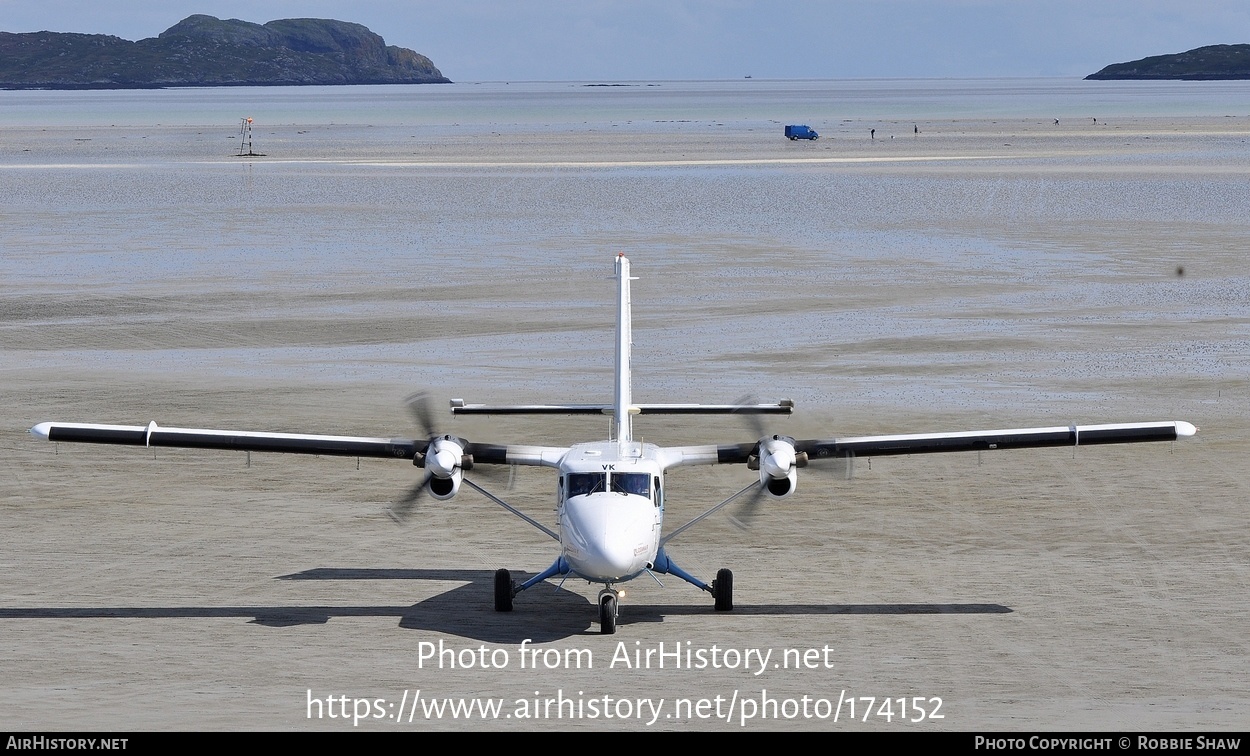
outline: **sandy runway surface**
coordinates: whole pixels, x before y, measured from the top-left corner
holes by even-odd
[[[613,135],[505,134],[422,146],[356,148],[328,134],[278,134],[250,167],[207,155],[177,127],[155,133],[153,154],[101,158],[117,132],[95,134],[81,164],[113,177],[153,170],[212,176],[255,193],[248,201],[212,200],[184,214],[170,196],[169,227],[146,233],[94,206],[91,196],[134,186],[87,170],[65,204],[18,193],[6,220],[6,285],[0,295],[0,483],[4,724],[13,729],[665,729],[1245,730],[1250,719],[1250,543],[1246,524],[1250,453],[1250,228],[1245,223],[1250,135],[1243,117],[1080,125],[1037,121],[898,124],[870,143],[853,123],[809,145],[737,130],[725,140],[623,125]],[[415,388],[474,401],[610,401],[611,253],[634,257],[637,400],[730,402],[745,394],[796,399],[799,413],[779,428],[800,437],[1146,420],[1190,420],[1202,429],[1189,443],[860,460],[853,470],[803,471],[797,495],[769,507],[746,533],[717,515],[672,543],[673,558],[706,579],[725,566],[736,572],[736,611],[717,615],[703,595],[675,579],[630,584],[617,636],[598,635],[592,586],[570,581],[521,594],[511,615],[492,612],[490,575],[498,566],[533,574],[557,554],[547,538],[471,491],[447,503],[426,502],[405,527],[384,514],[419,472],[401,462],[42,444],[26,432],[37,421],[64,420],[391,436],[414,433],[400,400]],[[603,435],[596,420],[458,420],[447,429],[472,440],[561,443]],[[748,470],[690,469],[669,475],[667,530],[750,482]],[[671,444],[750,440],[733,421],[639,420],[645,440]],[[516,480],[482,478],[539,520],[552,520],[554,480],[548,471],[521,470]],[[501,718],[404,717],[419,690],[422,701],[499,699]],[[3,167],[5,177],[69,173],[71,159],[39,152],[68,134],[51,134]],[[405,225],[447,223],[440,256],[405,259]],[[370,200],[332,217],[337,182],[359,168]],[[265,192],[282,184],[295,215],[267,222]],[[705,654],[640,669],[632,661],[659,647]],[[284,247],[265,261],[227,253],[239,238]],[[598,184],[639,181],[631,206],[598,197]],[[329,262],[302,252],[351,237],[361,245]],[[145,253],[172,245],[190,250],[164,272]],[[426,217],[431,185],[465,200]],[[151,181],[151,203],[182,190],[157,174]],[[806,189],[784,201],[768,188],[793,179]],[[579,181],[578,206],[546,190]],[[482,223],[468,243],[464,217]]]

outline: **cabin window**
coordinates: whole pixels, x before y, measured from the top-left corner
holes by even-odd
[[[606,473],[599,472],[597,473],[571,473],[567,475],[567,497],[573,497],[606,491]]]
[[[650,498],[651,475],[646,473],[614,473],[611,477],[611,490],[616,493],[631,494]]]

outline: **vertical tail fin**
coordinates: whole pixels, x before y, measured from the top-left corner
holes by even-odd
[[[614,414],[617,438],[621,442],[632,442],[632,394],[631,381],[632,315],[631,306],[630,281],[635,279],[629,276],[630,266],[629,260],[623,253],[619,253],[615,263],[618,294],[618,303],[616,337]]]

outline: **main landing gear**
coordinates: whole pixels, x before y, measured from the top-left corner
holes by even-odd
[[[733,575],[731,570],[722,568],[717,573],[716,579],[711,583],[711,592],[714,598],[714,607],[716,611],[731,611],[733,607]]]
[[[714,600],[714,609],[718,612],[728,612],[733,610],[733,573],[728,569],[720,569],[711,584],[705,583],[690,575],[673,563],[661,549],[650,571],[661,574],[672,574],[711,594]],[[522,583],[514,582],[508,569],[498,569],[494,575],[494,609],[498,612],[509,612],[513,610],[513,600],[517,594],[550,577],[570,574],[570,568],[561,556],[552,566]],[[620,592],[609,584],[597,595],[600,630],[602,634],[615,634],[619,615]]]
[[[514,584],[507,569],[500,569],[495,572],[494,579],[494,607],[496,612],[507,612],[512,611],[515,592]]]

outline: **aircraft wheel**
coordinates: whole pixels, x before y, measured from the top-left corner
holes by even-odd
[[[720,569],[712,585],[716,611],[731,611],[733,607],[733,573],[728,569]]]
[[[510,572],[506,569],[500,569],[495,572],[494,581],[494,607],[496,612],[508,612],[513,610],[513,600],[512,581],[510,576]]]
[[[616,630],[616,624],[618,609],[618,601],[616,596],[609,593],[601,596],[599,606],[600,610],[599,614],[600,616],[601,634],[614,634]]]

